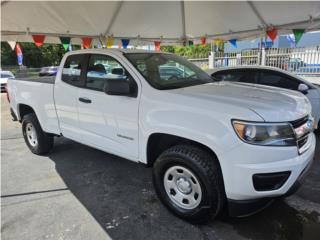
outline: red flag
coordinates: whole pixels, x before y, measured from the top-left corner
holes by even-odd
[[[17,57],[18,55],[22,55],[22,51],[19,43],[17,43],[16,46],[16,53]]]
[[[92,40],[93,39],[89,37],[85,37],[83,38],[82,39],[82,44],[84,49],[86,49],[90,48]]]
[[[204,46],[206,46],[206,37],[201,37],[201,44]]]
[[[36,46],[39,47],[43,45],[44,44],[45,36],[46,35],[32,35],[32,37]]]
[[[276,39],[277,35],[277,29],[273,28],[270,30],[269,30],[266,32],[268,36],[272,41],[273,43],[275,39]]]
[[[155,49],[156,51],[160,51],[160,47],[161,43],[160,41],[154,41]]]

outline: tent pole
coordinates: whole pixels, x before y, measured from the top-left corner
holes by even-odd
[[[117,6],[113,14],[109,24],[104,34],[104,36],[107,36],[109,33],[112,27],[113,26],[116,19],[119,13],[121,8],[124,3],[123,1],[119,1]]]
[[[180,4],[181,8],[182,26],[182,31],[183,45],[186,46],[186,26],[185,19],[186,21],[185,14],[185,5],[184,1],[181,1]]]

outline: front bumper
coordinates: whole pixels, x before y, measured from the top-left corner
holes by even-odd
[[[244,200],[236,200],[228,199],[228,207],[229,215],[235,217],[244,217],[252,215],[260,211],[261,211],[270,205],[277,199],[289,196],[295,193],[299,188],[303,182],[306,176],[308,171],[312,164],[312,160],[305,168],[301,173],[297,180],[295,182],[291,187],[284,195],[277,197],[268,197],[256,199]]]
[[[271,198],[282,196],[288,193],[291,188],[296,182],[301,174],[313,160],[316,142],[314,134],[310,133],[308,139],[308,143],[309,147],[303,154],[299,155],[298,152],[297,147],[276,147],[256,146],[243,143],[242,145],[219,157],[224,181],[226,194],[227,198],[233,201],[249,201],[258,199]],[[258,174],[284,172],[286,172],[289,171],[290,175],[280,187],[274,190],[262,191],[257,191],[254,186],[253,181],[253,175]]]

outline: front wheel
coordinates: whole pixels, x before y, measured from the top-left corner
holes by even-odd
[[[32,153],[39,155],[45,154],[49,152],[52,148],[54,143],[53,136],[51,136],[43,131],[35,114],[34,113],[30,113],[30,114],[25,115],[22,120],[22,130],[25,142]]]
[[[225,194],[222,176],[218,161],[214,155],[200,148],[190,145],[177,145],[167,150],[159,156],[154,165],[153,172],[153,180],[156,191],[161,201],[176,215],[190,222],[203,222],[207,220],[211,217],[216,217],[223,209],[225,201]]]

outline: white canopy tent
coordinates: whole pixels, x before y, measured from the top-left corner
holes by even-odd
[[[320,30],[320,2],[314,2],[295,1],[285,2],[216,2],[181,1],[161,2],[157,1],[139,2],[127,1],[105,2],[58,2],[54,1],[38,2],[1,1],[1,41],[9,41],[32,42],[31,34],[46,34],[46,43],[59,43],[59,36],[68,36],[72,38],[72,43],[76,44],[81,42],[80,38],[87,36],[102,41],[103,37],[112,36],[116,39],[128,38],[135,40],[150,42],[156,40],[169,43],[181,43],[187,40],[197,40],[204,36],[208,39],[240,39],[257,37],[264,33],[266,29],[273,26],[277,28],[279,33],[287,33],[296,28],[302,28],[308,31]]]

